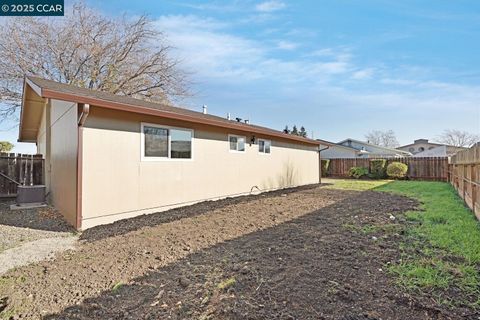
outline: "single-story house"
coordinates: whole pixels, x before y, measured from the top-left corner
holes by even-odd
[[[411,153],[401,150],[379,146],[362,141],[349,138],[336,143],[332,143],[324,140],[319,140],[321,147],[321,157],[325,159],[342,158],[371,158],[406,157],[411,156]]]
[[[332,142],[324,140],[317,139],[320,143],[320,151],[322,159],[345,158],[349,158],[366,157],[369,151],[363,150],[359,150],[352,147],[342,145]]]
[[[429,139],[416,139],[413,143],[398,147],[397,149],[400,150],[407,151],[411,153],[417,157],[430,157],[447,156],[451,156],[460,151],[467,149],[463,147],[458,147],[444,144],[429,142]]]
[[[65,216],[66,220],[78,229],[84,229],[143,214],[157,212],[202,201],[249,194],[255,192],[319,183],[320,178],[319,145],[318,141],[284,133],[276,130],[190,110],[82,88],[34,77],[25,77],[19,133],[19,141],[36,143],[38,151],[45,159],[45,181],[49,201]]]

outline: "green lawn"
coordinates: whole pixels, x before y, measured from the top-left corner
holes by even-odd
[[[402,262],[390,266],[389,270],[397,277],[398,284],[406,289],[429,293],[434,295],[438,303],[468,305],[480,308],[480,225],[470,210],[464,206],[463,202],[448,183],[415,181],[367,180],[348,180],[326,179],[325,183],[333,183],[327,188],[355,190],[363,191],[370,190],[399,194],[418,199],[421,203],[421,211],[412,211],[405,214],[406,219],[409,223],[404,225],[405,236],[400,246],[402,253]],[[462,294],[463,299],[450,299],[448,293],[458,289]]]

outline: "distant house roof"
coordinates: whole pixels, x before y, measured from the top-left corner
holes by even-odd
[[[346,142],[351,141],[356,143],[374,147],[378,148],[391,152],[403,154],[407,155],[411,155],[411,153],[406,151],[396,149],[392,148],[385,147],[376,145],[366,142],[354,139],[348,138],[338,142],[338,144],[342,144]]]
[[[443,157],[448,156],[447,146],[445,145],[440,145],[433,148],[434,149],[425,150],[421,152],[414,154],[413,157]]]
[[[466,149],[468,148],[454,146],[452,145],[445,144],[439,143],[431,142],[427,139],[417,139],[413,142],[415,143],[412,143],[398,147],[399,148],[404,148],[412,146],[418,144],[426,144],[438,146],[444,146],[456,148],[462,149]]]
[[[320,141],[321,145],[325,145],[331,147],[337,147],[345,149],[348,149],[357,152],[361,151],[365,153],[369,153],[367,151],[363,150],[359,150],[355,148],[347,146],[346,146],[336,143],[325,140],[319,139],[316,140],[319,141]]]
[[[287,134],[283,132],[265,127],[229,120],[225,118],[200,112],[193,111],[188,109],[176,107],[166,104],[152,102],[95,90],[88,89],[31,76],[27,76],[25,79],[24,87],[28,85],[42,98],[49,98],[91,105],[106,108],[156,116],[172,119],[180,120],[207,125],[274,137],[306,144],[319,145],[321,142],[299,136]],[[29,142],[35,139],[22,135],[23,105],[20,123],[20,132],[19,141],[24,141]],[[31,132],[31,128],[27,129]]]

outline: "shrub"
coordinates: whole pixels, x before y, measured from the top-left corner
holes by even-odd
[[[322,177],[326,177],[327,176],[329,167],[330,161],[329,159],[321,159],[321,173]]]
[[[358,179],[364,176],[368,175],[368,168],[364,167],[353,167],[349,169],[349,176]]]
[[[387,167],[387,175],[392,178],[400,179],[405,178],[408,170],[408,166],[406,164],[398,162],[391,162]]]
[[[378,179],[382,179],[386,177],[386,165],[387,161],[384,159],[376,159],[370,161],[370,166],[371,178]]]

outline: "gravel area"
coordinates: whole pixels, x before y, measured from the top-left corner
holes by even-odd
[[[10,205],[14,204],[14,200],[10,200],[0,199],[0,225],[34,229],[39,230],[61,232],[72,232],[75,230],[65,222],[62,217],[61,214],[51,207],[47,207],[21,210],[10,210]]]
[[[53,257],[55,252],[72,249],[77,237],[73,235],[74,230],[64,221],[59,213],[51,207],[47,207],[21,210],[10,210],[10,206],[15,201],[2,199],[0,202],[0,275],[10,269]]]
[[[28,242],[20,246],[3,251],[0,255],[0,275],[1,275],[11,269],[33,263],[53,258],[57,252],[73,249],[78,238],[74,236],[66,236],[64,237],[57,237],[40,239],[35,241]]]
[[[7,226],[0,224],[0,254],[5,250],[17,247],[33,241],[49,238],[57,238],[68,237],[73,234],[70,232],[59,232],[39,230],[28,228],[9,226]]]

